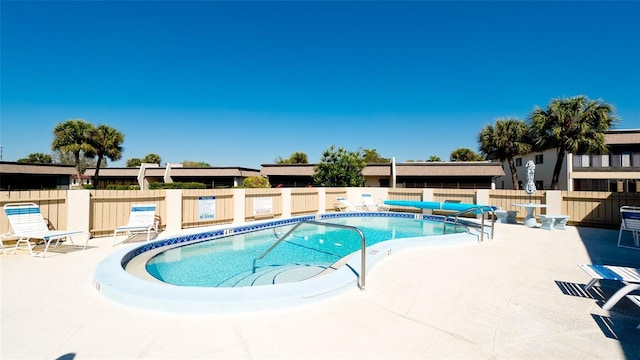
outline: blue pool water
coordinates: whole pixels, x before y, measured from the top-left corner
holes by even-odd
[[[262,285],[257,280],[260,274],[277,271],[281,274],[296,268],[298,276],[289,276],[291,281],[300,281],[331,268],[336,262],[361,249],[361,239],[358,233],[352,230],[309,224],[302,224],[289,236],[263,258],[255,261],[285,233],[292,229],[293,225],[282,226],[218,238],[198,243],[180,246],[160,253],[149,260],[146,265],[147,272],[157,279],[173,285],[200,287],[233,287]],[[358,227],[365,235],[367,247],[383,241],[405,238],[421,237],[425,241],[429,241],[429,236],[443,234],[443,222],[400,217],[350,217],[324,220],[324,222]],[[466,227],[447,225],[446,233],[467,232]]]

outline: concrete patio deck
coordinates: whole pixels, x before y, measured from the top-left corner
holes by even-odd
[[[188,315],[143,311],[112,302],[94,289],[92,281],[95,267],[106,255],[119,249],[111,246],[111,237],[90,239],[87,250],[54,249],[44,259],[31,257],[24,253],[0,256],[0,357],[4,359],[256,359],[274,358],[361,359],[368,358],[431,359],[640,359],[640,308],[625,298],[609,312],[599,306],[622,284],[605,282],[587,293],[581,291],[590,278],[578,268],[577,263],[600,263],[640,267],[640,251],[616,248],[618,230],[568,227],[565,231],[550,231],[509,224],[496,224],[496,238],[483,243],[450,248],[424,249],[396,253],[369,270],[366,291],[356,289],[329,299],[287,310],[221,315]]]

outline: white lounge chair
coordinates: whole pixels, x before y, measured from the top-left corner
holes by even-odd
[[[589,290],[595,283],[601,280],[611,280],[620,281],[626,285],[613,294],[610,299],[606,301],[602,308],[609,311],[618,301],[634,290],[640,290],[640,268],[634,268],[617,266],[584,264],[579,264],[578,266],[589,275],[593,278],[585,287],[585,290]]]
[[[126,225],[118,227],[114,230],[113,245],[116,245],[116,238],[118,233],[127,233],[127,238],[120,243],[123,243],[130,239],[134,235],[147,232],[147,241],[150,241],[150,235],[152,230],[156,235],[158,231],[158,222],[155,218],[156,206],[155,204],[135,204],[132,205],[128,223]]]
[[[622,206],[620,209],[621,223],[618,240],[618,247],[640,250],[640,207],[626,206]],[[632,233],[632,236],[635,246],[624,245],[621,243],[623,231],[627,231]]]
[[[361,195],[363,200],[363,204],[362,208],[365,210],[374,211],[387,211],[391,208],[389,206],[382,204],[376,204],[373,200],[372,195],[368,193],[362,193]]]
[[[40,255],[32,250],[40,243],[32,243],[31,240],[40,240],[45,243],[45,248],[41,255],[44,258],[49,248],[50,244],[54,242],[56,247],[61,241],[70,241],[73,246],[76,246],[72,237],[78,235],[86,235],[86,240],[83,249],[86,248],[90,234],[86,231],[60,230],[50,230],[46,222],[41,213],[39,206],[34,203],[9,203],[4,205],[4,209],[10,224],[12,232],[3,236],[17,239],[13,249],[12,254],[23,245],[27,247],[31,255],[34,256]]]
[[[339,203],[335,204],[335,208],[339,211],[355,211],[359,210],[360,206],[354,204],[348,200],[343,197],[337,197],[336,199]]]

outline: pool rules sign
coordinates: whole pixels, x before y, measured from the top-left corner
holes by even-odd
[[[200,220],[208,220],[215,219],[216,211],[216,201],[215,196],[204,196],[198,198],[198,214]]]
[[[273,210],[273,201],[271,197],[259,197],[253,199],[253,214],[257,216],[261,216],[272,214]]]

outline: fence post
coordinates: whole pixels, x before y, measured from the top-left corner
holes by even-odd
[[[245,222],[245,200],[246,196],[245,189],[233,189],[233,201],[234,205],[233,210],[234,214],[233,219],[233,224],[241,224]]]
[[[90,190],[67,190],[66,199],[67,197],[67,215],[66,213],[67,219],[66,230],[77,230],[90,232]]]
[[[547,206],[546,210],[546,214],[558,215],[562,214],[562,192],[559,190],[546,190],[546,197],[545,202]]]
[[[292,201],[291,188],[280,188],[282,205],[282,217],[285,218],[290,218],[292,215]]]
[[[489,190],[487,189],[477,189],[476,192],[476,204],[481,205],[491,205],[490,202]]]
[[[422,190],[422,201],[428,202],[430,201],[434,201],[434,189],[430,188],[426,188]],[[423,214],[427,214],[431,215],[433,210],[429,209],[423,209],[422,212]]]
[[[318,187],[317,190],[318,202],[317,200],[318,206],[318,214],[322,214],[326,213],[326,188],[322,187]]]
[[[165,189],[166,211],[166,219],[162,219],[166,226],[165,231],[178,231],[182,229],[182,189]]]

